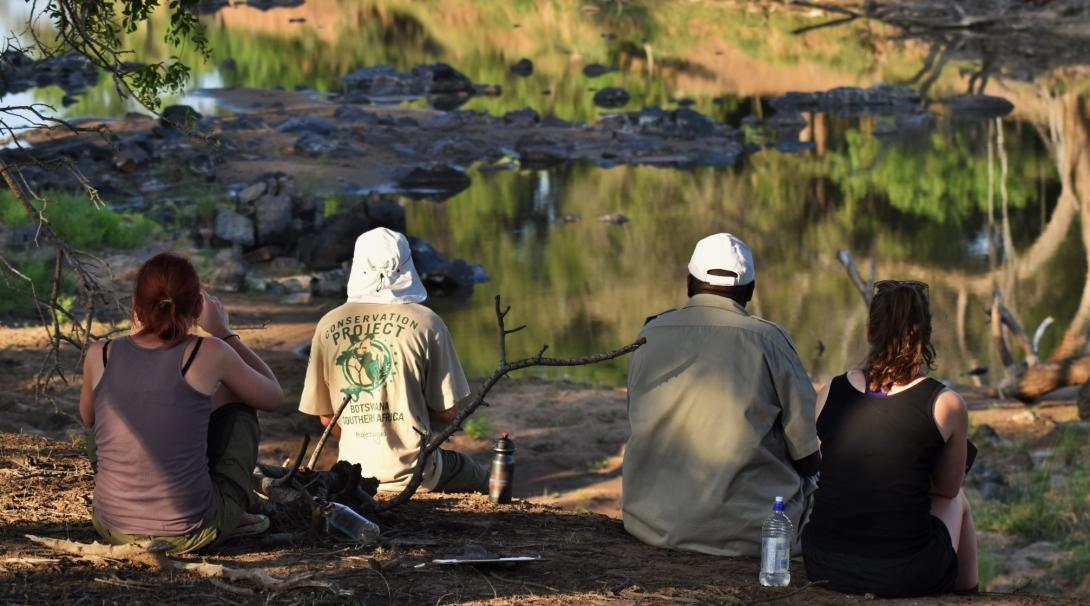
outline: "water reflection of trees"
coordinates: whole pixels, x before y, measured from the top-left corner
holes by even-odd
[[[1007,161],[1007,214],[1015,255],[997,248],[995,271],[990,270],[986,255],[969,256],[973,243],[988,234],[989,182],[993,191],[993,225],[1002,228],[999,157],[994,147],[996,131],[986,123],[964,128],[941,123],[936,132],[908,140],[878,140],[867,131],[873,123],[815,118],[807,136],[825,138],[818,152],[796,155],[765,151],[748,157],[744,167],[686,172],[630,167],[603,170],[577,165],[548,175],[549,204],[541,204],[542,175],[531,173],[475,175],[473,187],[444,206],[411,205],[409,226],[441,242],[446,251],[484,263],[495,279],[469,306],[448,311],[454,333],[467,350],[487,352],[490,323],[486,298],[496,291],[526,299],[513,302],[537,321],[531,341],[572,342],[573,349],[586,350],[635,334],[646,315],[676,306],[684,300],[681,280],[693,241],[711,231],[726,229],[745,235],[757,253],[760,277],[755,309],[791,329],[807,364],[817,373],[832,372],[857,361],[862,349],[863,309],[835,260],[836,249],[849,245],[859,255],[877,259],[880,276],[916,277],[933,281],[937,318],[948,327],[937,334],[943,374],[954,378],[981,358],[987,363],[991,346],[983,312],[994,284],[1001,278],[1023,317],[1034,325],[1045,315],[1055,315],[1062,323],[1074,316],[1086,255],[1067,237],[1075,212],[1068,201],[1074,183],[1069,170],[1052,165],[1050,150],[1073,150],[1086,132],[1041,125],[1048,142],[1043,144],[1033,124],[1001,124]],[[621,211],[632,219],[620,229],[593,221],[599,215]],[[549,217],[576,212],[584,219],[574,225],[549,225]],[[621,367],[600,369],[593,378],[610,381],[624,376]],[[990,140],[993,148],[991,177],[987,151]],[[1041,203],[1050,215],[1042,224]],[[1044,342],[1051,349],[1059,338]]]

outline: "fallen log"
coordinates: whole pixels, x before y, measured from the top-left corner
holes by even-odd
[[[1026,403],[1029,403],[1050,392],[1063,387],[1086,384],[1090,377],[1090,355],[1077,356],[1054,362],[1041,362],[1006,381],[999,386],[1000,397],[1011,397]],[[1085,419],[1090,418],[1090,409],[1085,412],[1080,409],[1080,417]]]

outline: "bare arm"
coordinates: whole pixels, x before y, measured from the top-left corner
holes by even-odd
[[[454,420],[458,412],[458,407],[454,407],[442,411],[438,411],[433,409],[428,410],[430,422],[446,425],[450,425]]]
[[[321,423],[324,427],[329,426],[333,418],[333,415],[320,415],[319,418]],[[341,429],[339,425],[334,426],[331,432],[333,436],[339,439],[341,435]]]
[[[93,391],[96,384],[96,367],[101,364],[95,362],[101,359],[102,343],[96,342],[90,344],[84,357],[83,376],[79,404],[79,414],[84,425],[89,428],[94,426],[95,419],[93,397]],[[97,373],[101,379],[101,370]]]
[[[223,404],[229,398],[261,410],[272,411],[280,407],[283,395],[281,387],[268,365],[237,337],[226,338],[233,334],[229,328],[227,314],[219,300],[204,291],[201,314],[197,322],[200,327],[219,339],[210,341],[208,345],[211,350],[208,361],[214,364],[209,370],[216,381],[224,387],[218,390],[214,397],[217,404]]]
[[[932,477],[932,494],[952,499],[957,496],[961,488],[965,474],[965,467],[967,452],[968,413],[965,403],[957,393],[951,390],[944,390],[937,398],[934,409],[934,420],[946,443],[941,452]]]

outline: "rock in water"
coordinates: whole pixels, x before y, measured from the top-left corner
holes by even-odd
[[[465,75],[446,63],[436,63],[428,65],[419,65],[413,68],[412,73],[413,78],[427,83],[426,89],[429,94],[439,95],[464,93],[472,95],[475,91],[474,83]]]
[[[165,127],[171,127],[183,130],[189,128],[202,118],[202,115],[191,107],[187,105],[178,104],[166,107],[161,111],[160,123]]]
[[[410,197],[418,197],[431,199],[444,200],[453,196],[468,188],[471,183],[470,178],[463,172],[449,166],[441,164],[418,166],[398,180],[398,189]]]
[[[522,58],[510,67],[510,72],[515,75],[525,77],[532,75],[534,68],[533,62],[527,58]]]
[[[585,76],[593,78],[598,77],[610,72],[619,71],[618,67],[609,67],[595,63],[584,66],[583,73]]]
[[[286,133],[315,133],[323,135],[329,135],[333,133],[337,130],[337,126],[332,122],[325,119],[307,116],[288,118],[275,129],[279,132]]]
[[[1014,109],[1014,105],[1004,98],[986,95],[963,95],[953,99],[950,104],[951,109],[955,117],[970,120],[982,120],[1000,117],[1007,115]]]
[[[597,106],[610,109],[619,108],[627,104],[630,98],[629,94],[624,89],[616,87],[607,87],[598,91],[594,96],[593,101]]]

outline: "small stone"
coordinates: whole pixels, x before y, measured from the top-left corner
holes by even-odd
[[[1010,417],[1010,421],[1015,423],[1027,425],[1035,424],[1039,419],[1037,413],[1031,410],[1027,410]]]
[[[322,296],[336,296],[345,295],[347,288],[348,274],[342,267],[320,272],[316,274],[317,280],[317,293]]]
[[[247,274],[247,268],[237,248],[225,248],[214,256],[210,282],[213,289],[228,292],[238,292],[242,286],[244,278]]]
[[[248,263],[262,263],[270,261],[282,254],[282,248],[276,245],[266,245],[249,251],[243,256]]]
[[[253,220],[229,209],[219,208],[216,213],[214,232],[215,236],[221,240],[246,247],[254,246],[255,241]]]
[[[295,276],[282,277],[269,279],[270,282],[275,282],[288,293],[312,292],[315,279],[309,275],[297,275]]]
[[[238,193],[238,201],[243,204],[251,204],[265,194],[268,188],[266,183],[263,180],[250,185]]]
[[[266,279],[251,275],[245,275],[243,283],[243,290],[246,292],[265,292],[268,288],[268,283]]]
[[[310,292],[295,292],[281,299],[281,303],[287,305],[307,305],[311,303],[313,297]]]

